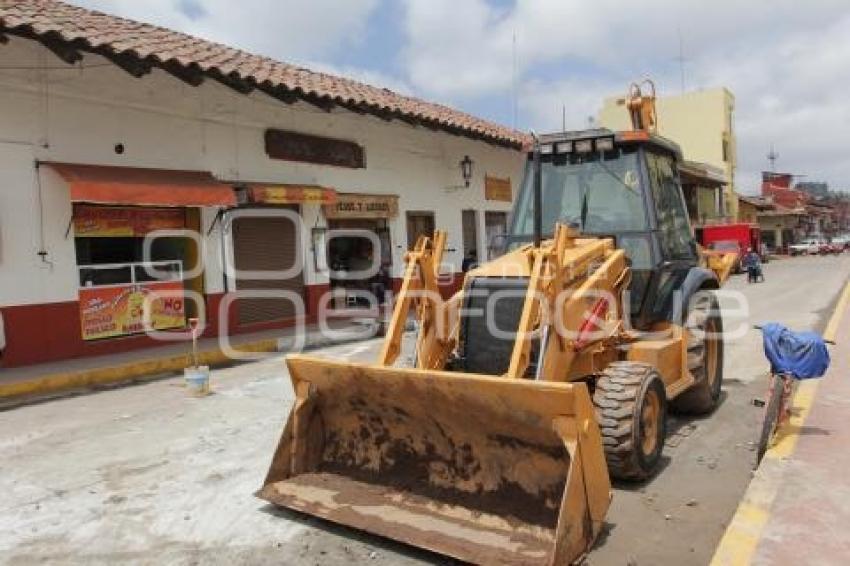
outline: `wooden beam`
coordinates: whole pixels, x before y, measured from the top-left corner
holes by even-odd
[[[332,100],[324,97],[320,97],[314,94],[305,93],[302,98],[302,100],[326,112],[330,112],[337,104]]]
[[[66,41],[57,33],[50,32],[39,37],[38,40],[50,51],[64,62],[70,65],[76,64],[83,59],[83,55],[74,43]]]
[[[213,68],[207,71],[208,75],[213,77],[217,81],[242,94],[250,94],[255,88],[255,82],[241,78],[238,74],[234,73],[224,74],[218,68]]]
[[[139,78],[150,73],[152,69],[153,65],[149,62],[129,53],[117,53],[110,49],[106,48],[98,48],[93,50],[93,52],[102,56],[135,78]]]
[[[196,65],[185,66],[172,59],[161,64],[161,68],[173,76],[186,83],[194,87],[200,86],[204,82],[205,78],[202,70]]]
[[[281,86],[275,86],[267,83],[263,83],[257,86],[262,91],[271,96],[287,104],[292,104],[298,100],[298,96],[292,91]]]

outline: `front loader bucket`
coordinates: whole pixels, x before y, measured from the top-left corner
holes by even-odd
[[[303,356],[289,356],[287,362],[297,397],[263,486],[257,495],[272,503],[471,562],[493,564],[567,564],[580,558],[589,548],[601,528],[610,500],[610,486],[599,432],[585,385],[518,380],[480,375],[344,363]]]

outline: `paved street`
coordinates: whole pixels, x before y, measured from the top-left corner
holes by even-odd
[[[214,374],[215,395],[202,399],[187,399],[178,378],[20,407],[0,413],[0,557],[11,565],[57,560],[67,563],[178,563],[395,564],[445,563],[443,558],[268,506],[251,495],[261,484],[293,396],[280,356],[265,361],[218,370]],[[749,402],[762,394],[766,364],[762,356],[759,335],[751,332],[727,345],[723,404],[711,418],[691,420],[672,419],[664,469],[651,482],[637,486],[616,486],[607,531],[589,557],[589,564],[707,564],[749,481],[753,455],[750,446],[760,414]],[[751,316],[746,320],[726,318],[726,327],[774,319],[795,328],[819,328],[830,314],[833,301],[850,274],[850,254],[837,257],[802,257],[771,262],[765,266],[766,283],[749,286],[741,275],[734,278],[724,289],[741,291],[748,299]],[[368,360],[376,356],[379,340],[324,349],[316,353],[338,359]]]

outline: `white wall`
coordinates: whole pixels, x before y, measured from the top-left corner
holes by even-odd
[[[340,110],[327,112],[303,103],[287,105],[257,92],[245,97],[211,80],[194,88],[159,70],[137,80],[98,56],[86,54],[82,69],[68,67],[35,42],[13,37],[0,50],[0,95],[0,306],[77,300],[77,281],[72,233],[65,237],[72,212],[66,183],[48,167],[41,167],[41,207],[33,168],[34,160],[209,171],[222,180],[320,184],[344,192],[399,195],[400,214],[391,224],[394,253],[394,273],[400,273],[406,239],[405,211],[434,210],[438,228],[449,230],[449,247],[459,250],[445,257],[457,271],[462,260],[461,209],[479,209],[479,247],[483,244],[484,210],[509,210],[510,204],[484,200],[484,174],[511,178],[516,195],[525,156],[518,152],[464,138]],[[271,160],[265,154],[263,136],[265,128],[280,128],[355,141],[366,148],[367,168],[358,170]],[[205,240],[206,292],[222,292],[220,225]],[[305,224],[303,242],[307,284],[322,281],[313,271],[308,229],[323,218],[318,206],[308,205],[303,209]],[[467,154],[474,160],[474,176],[470,188],[463,190],[459,162]],[[208,208],[201,216],[205,235],[211,225],[216,211]],[[41,246],[40,227],[43,223],[46,262],[36,254]],[[120,141],[127,149],[119,156],[112,148]]]

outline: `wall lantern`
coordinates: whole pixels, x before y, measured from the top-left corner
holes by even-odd
[[[468,189],[472,178],[473,166],[473,162],[467,154],[460,162],[461,170],[465,185]]]

